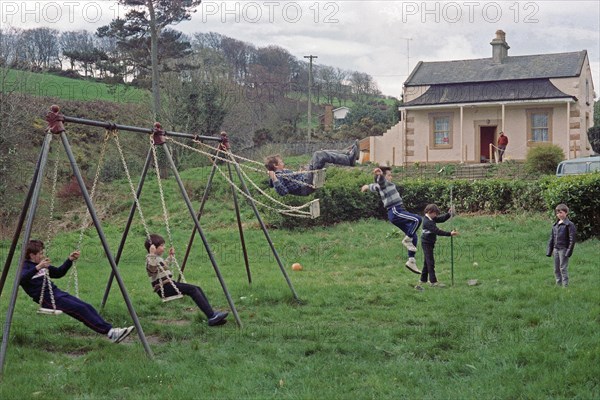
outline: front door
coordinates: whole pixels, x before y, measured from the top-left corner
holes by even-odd
[[[496,132],[497,126],[480,126],[480,163],[486,163],[491,162],[490,145],[491,144],[495,145],[494,140]]]

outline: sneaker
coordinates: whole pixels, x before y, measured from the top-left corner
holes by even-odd
[[[446,286],[446,285],[440,282],[433,282],[435,283],[430,283],[431,288],[432,287],[441,288],[445,288]]]
[[[416,252],[417,251],[417,247],[412,243],[412,238],[411,238],[407,236],[406,235],[402,241],[402,245],[406,247],[408,251]]]
[[[122,328],[113,328],[109,331],[108,336],[110,340],[114,343],[119,343],[123,341],[135,328],[134,326],[128,326],[130,327]]]
[[[227,322],[226,317],[227,319],[228,313],[226,312],[215,312],[215,313],[212,317],[208,319],[208,325],[211,326],[216,326],[225,324]]]
[[[417,266],[416,261],[414,257],[410,257],[406,263],[405,265],[407,269],[416,274],[421,274],[421,272]]]
[[[349,163],[351,167],[355,166],[357,160],[359,159],[360,155],[359,140],[356,140],[348,152]]]

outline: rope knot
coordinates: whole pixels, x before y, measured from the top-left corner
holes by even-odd
[[[162,129],[162,125],[158,122],[155,122],[152,131],[152,140],[155,145],[161,145],[165,143],[165,137],[166,135],[165,130]]]
[[[50,111],[46,115],[46,120],[48,124],[46,131],[55,134],[59,134],[65,131],[64,123],[64,114],[60,113],[60,109],[58,105],[52,105]]]
[[[226,132],[225,131],[221,131],[220,135],[221,137],[221,142],[218,149],[226,151],[230,150],[230,144],[228,136]]]

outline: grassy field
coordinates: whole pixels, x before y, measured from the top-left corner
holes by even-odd
[[[125,85],[110,85],[89,80],[75,79],[68,78],[46,73],[35,73],[18,70],[11,69],[2,71],[1,91],[6,92],[13,91],[30,94],[35,96],[54,97],[65,100],[74,101],[110,101],[120,103],[137,103],[142,101],[148,97],[148,92],[137,88],[129,87]]]
[[[20,292],[12,326],[4,377],[0,385],[0,399],[161,399],[165,398],[268,399],[562,399],[600,399],[600,306],[599,241],[593,240],[578,244],[570,264],[571,287],[555,287],[551,259],[545,257],[545,246],[551,222],[546,215],[461,215],[439,227],[458,229],[462,234],[454,239],[454,287],[450,285],[450,239],[439,238],[436,250],[438,278],[450,286],[443,289],[426,287],[422,293],[413,289],[418,277],[404,268],[405,254],[391,224],[382,220],[362,220],[319,229],[289,231],[274,229],[270,232],[302,303],[296,303],[248,206],[242,210],[253,283],[248,285],[231,203],[223,196],[227,191],[216,189],[220,195],[210,200],[201,222],[244,326],[238,329],[231,315],[227,325],[211,329],[189,298],[164,304],[151,291],[144,269],[143,229],[137,218],[119,268],[156,358],[148,360],[136,334],[117,346],[67,316],[52,317],[36,315],[36,304]],[[79,272],[82,297],[98,307],[110,269],[94,231],[86,232]],[[215,308],[227,309],[227,303],[199,239],[186,272],[188,282],[201,284]],[[127,187],[122,181],[111,189],[124,195],[111,204],[112,216],[104,222],[104,229],[115,252],[129,205],[126,199]],[[181,259],[192,226],[181,203],[175,196],[168,196],[176,248]],[[151,230],[164,234],[158,197],[148,181],[142,201]],[[115,325],[130,325],[130,319],[120,294],[115,286],[103,315]],[[49,254],[58,263],[72,248],[79,235],[75,232],[57,235]],[[14,264],[0,302],[3,324],[15,270]],[[183,173],[187,185],[205,179],[205,169]],[[289,268],[294,261],[303,264],[304,270],[296,273]],[[5,241],[0,248],[4,264],[8,245]],[[166,193],[173,194],[174,184],[169,180]],[[478,279],[477,286],[466,285],[469,279]],[[56,284],[66,289],[66,278]]]

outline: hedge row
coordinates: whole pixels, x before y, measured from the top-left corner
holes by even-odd
[[[539,212],[547,209],[551,213],[555,206],[561,202],[567,204],[571,210],[570,217],[578,227],[579,239],[583,240],[593,236],[600,237],[600,174],[559,178],[549,177],[527,181],[503,179],[487,179],[474,181],[464,180],[435,180],[407,179],[395,182],[399,188],[406,208],[411,212],[422,214],[426,204],[435,203],[443,209],[449,208],[451,202],[450,195],[457,212],[520,212],[524,211]],[[324,226],[344,221],[351,221],[363,218],[387,218],[386,210],[382,206],[379,196],[372,192],[360,193],[361,185],[373,182],[373,175],[363,170],[356,169],[329,168],[327,172],[326,185],[312,196],[320,199],[321,217],[315,220],[286,217],[270,213],[269,220],[271,224],[285,228]],[[290,196],[285,199],[286,203],[299,205],[311,199]]]

